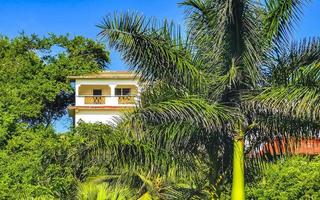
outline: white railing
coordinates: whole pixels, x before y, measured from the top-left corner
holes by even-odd
[[[76,95],[76,100],[75,105],[78,106],[124,106],[135,106],[139,99],[139,97],[137,96],[114,96],[100,95],[96,96],[92,95],[78,95],[77,97]]]

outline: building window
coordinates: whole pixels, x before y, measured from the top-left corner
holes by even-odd
[[[129,88],[116,88],[115,91],[115,95],[118,96],[127,96],[131,95],[131,89]]]
[[[101,96],[102,94],[102,90],[100,89],[93,89],[93,95],[96,96]]]

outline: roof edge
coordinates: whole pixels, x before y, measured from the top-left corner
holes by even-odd
[[[134,106],[68,106],[67,110],[74,110],[78,109],[82,110],[81,109],[85,110],[89,109],[98,110],[100,109],[105,110],[114,110],[129,109],[133,109],[136,107]]]
[[[139,75],[133,72],[129,71],[103,71],[95,73],[81,75],[77,76],[67,76],[68,81],[69,80],[82,79],[112,79],[116,78],[129,79],[135,79],[140,77]]]

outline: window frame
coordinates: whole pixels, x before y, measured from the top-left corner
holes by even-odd
[[[115,96],[131,96],[131,88],[115,88]],[[124,94],[124,90],[129,90],[128,93],[129,94]],[[117,94],[117,91],[120,91],[120,94]]]

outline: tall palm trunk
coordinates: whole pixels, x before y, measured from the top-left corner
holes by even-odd
[[[244,139],[243,141],[244,131],[240,128],[238,132],[238,137],[235,137],[234,141],[233,158],[233,173],[232,192],[232,200],[244,200],[245,198],[244,185]]]

